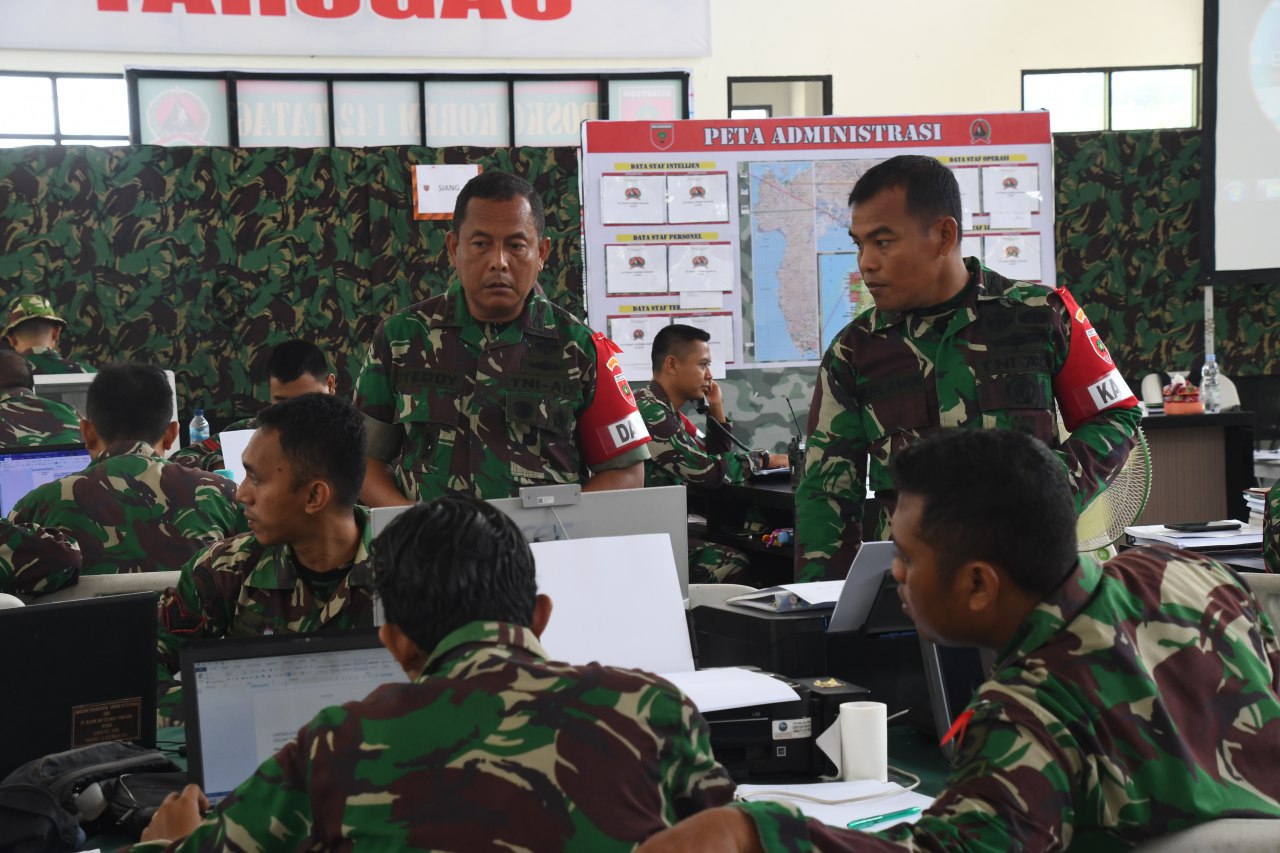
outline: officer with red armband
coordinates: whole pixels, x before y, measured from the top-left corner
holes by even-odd
[[[887,469],[895,453],[928,435],[946,428],[1009,428],[1032,434],[1055,450],[1066,468],[1080,510],[1120,471],[1136,439],[1140,410],[1100,338],[1067,290],[1010,280],[960,255],[960,189],[950,170],[932,157],[903,155],[874,166],[859,179],[851,194],[851,228],[863,280],[874,299],[874,308],[856,317],[832,342],[821,363],[809,417],[805,473],[796,490],[796,580],[805,581],[844,578],[863,538],[862,518],[868,480],[882,509],[871,539],[888,539],[894,496]],[[1059,437],[1055,410],[1059,411],[1071,436]]]
[[[446,245],[458,279],[444,292],[385,319],[378,328],[356,384],[356,406],[365,414],[369,463],[361,497],[370,506],[401,505],[459,491],[483,499],[514,496],[524,486],[582,483],[585,491],[641,487],[649,437],[617,358],[618,347],[548,300],[535,284],[550,249],[542,203],[532,186],[516,176],[494,170],[468,181],[458,198]]]

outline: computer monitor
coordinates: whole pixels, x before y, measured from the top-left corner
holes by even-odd
[[[72,407],[84,417],[86,413],[88,389],[96,374],[90,373],[73,373],[69,374],[36,374],[34,378],[34,392],[39,396],[56,400]],[[179,411],[176,390],[176,381],[173,371],[165,369],[164,373],[170,387],[175,420]],[[169,453],[176,449],[179,442],[175,442],[175,447],[170,449]]]
[[[0,450],[0,516],[7,516],[17,502],[36,487],[82,470],[90,463],[90,455],[82,443],[51,446]]]
[[[189,644],[181,651],[188,767],[191,780],[202,787],[211,802],[215,804],[252,775],[259,765],[288,742],[323,708],[361,699],[383,684],[408,682],[407,675],[379,640],[375,629],[215,640]]]
[[[61,751],[106,741],[123,740],[154,748],[156,729],[156,598],[151,592],[0,610],[0,649],[5,649],[2,677],[4,700],[0,702],[0,779],[26,761]]]
[[[655,533],[669,534],[682,596],[688,596],[688,518],[684,485],[582,493],[580,486],[576,485],[529,487],[520,490],[520,497],[489,500],[489,503],[512,518],[529,542],[551,541]],[[373,534],[377,535],[396,517],[405,511],[407,506],[372,509],[371,518]]]
[[[940,646],[920,636],[919,641],[923,658],[925,678],[934,730],[940,741],[951,728],[955,720],[969,704],[978,688],[985,682],[993,660],[975,647],[952,647]],[[956,744],[954,740],[942,745],[945,757],[951,758]]]

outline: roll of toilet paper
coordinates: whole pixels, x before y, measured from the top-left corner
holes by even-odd
[[[844,781],[862,780],[887,781],[887,709],[884,703],[860,701],[841,703],[838,717],[841,740],[841,759],[842,777]]]

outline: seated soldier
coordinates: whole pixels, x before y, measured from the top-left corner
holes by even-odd
[[[37,487],[16,503],[9,517],[14,523],[60,529],[78,543],[83,555],[82,574],[177,570],[200,548],[244,529],[244,519],[235,504],[235,486],[225,477],[172,464],[161,456],[177,437],[170,386],[163,371],[150,365],[130,363],[108,366],[94,377],[87,396],[87,419],[81,422],[82,437],[93,459],[84,470]]]
[[[0,351],[0,448],[79,444],[81,440],[79,416],[75,409],[59,401],[37,396],[34,392],[33,372],[29,363],[24,357],[13,351]]]
[[[309,341],[294,339],[282,343],[273,348],[267,363],[269,393],[272,404],[308,393],[318,392],[333,395],[336,388],[336,377],[329,369],[323,352]],[[208,471],[216,471],[226,467],[219,434],[214,434],[207,439],[174,452],[168,459],[179,464]],[[255,429],[259,426],[256,417],[237,421],[225,427],[224,431]]]
[[[2,335],[13,349],[27,359],[34,373],[46,374],[89,373],[94,371],[80,362],[64,358],[58,348],[60,337],[67,323],[56,314],[49,300],[41,295],[29,294],[16,297],[10,302]]]
[[[1201,555],[1167,548],[1134,547],[1103,563],[1076,552],[1074,496],[1062,463],[1047,446],[1019,431],[947,430],[896,455],[891,468],[899,495],[891,525],[898,552],[893,571],[905,609],[923,634],[939,643],[977,645],[998,651],[993,672],[956,722],[957,754],[948,786],[916,822],[865,834],[805,819],[793,805],[756,802],[704,814],[649,842],[643,850],[1112,850],[1220,818],[1280,818],[1280,651],[1274,627],[1244,584],[1229,569]]]
[[[177,670],[180,645],[187,639],[371,627],[373,619],[369,513],[356,505],[365,470],[363,419],[351,404],[328,394],[311,393],[268,407],[258,417],[259,427],[243,454],[246,477],[237,492],[251,531],[220,541],[196,555],[184,568],[178,586],[167,590],[160,602],[159,658],[170,671]]]
[[[361,701],[325,710],[203,820],[199,816],[207,804],[195,785],[163,804],[136,850],[159,849],[161,840],[188,837],[177,849],[239,848],[262,850],[331,849],[391,849],[624,850],[680,818],[730,800],[733,784],[711,753],[707,725],[689,700],[668,682],[648,673],[593,664],[578,666],[550,661],[537,639],[550,619],[551,601],[537,591],[533,556],[514,522],[488,504],[460,495],[412,507],[374,542],[375,582],[388,618],[380,637],[413,681],[380,687]]]
[[[636,402],[651,437],[650,458],[644,462],[645,487],[683,484],[710,487],[741,483],[761,469],[787,466],[788,456],[763,450],[751,451],[734,449],[731,423],[724,410],[722,393],[711,373],[710,333],[689,325],[675,324],[663,327],[654,338],[651,351],[653,377],[648,386],[637,391]],[[746,555],[733,547],[691,540],[689,561],[691,582],[713,582],[736,581],[749,564]],[[706,410],[708,431],[705,438],[680,410],[690,400],[699,403],[699,412]]]
[[[23,595],[37,595],[64,587],[80,573],[82,557],[78,544],[59,530],[17,525],[0,518],[0,592]]]

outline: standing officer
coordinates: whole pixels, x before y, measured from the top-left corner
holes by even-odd
[[[378,328],[356,386],[356,404],[366,417],[369,463],[361,498],[370,506],[404,505],[458,491],[484,499],[514,496],[522,486],[583,482],[585,491],[641,487],[649,438],[610,341],[547,300],[535,283],[550,250],[541,200],[530,184],[512,174],[485,172],[467,183],[458,197],[446,246],[458,280],[444,292],[385,319]]]
[[[858,249],[859,267],[876,306],[853,320],[833,341],[822,360],[810,413],[805,476],[796,489],[796,574],[799,581],[844,578],[862,540],[862,512],[868,476],[882,507],[875,539],[887,538],[893,499],[887,468],[894,455],[921,438],[945,428],[1013,428],[1036,436],[1058,452],[1082,510],[1122,467],[1135,440],[1140,414],[1134,398],[1088,319],[1067,291],[1010,280],[961,255],[959,184],[949,169],[930,156],[902,155],[878,164],[860,177],[851,194],[851,236]],[[1057,435],[1055,408],[1072,434],[1063,442]]]

